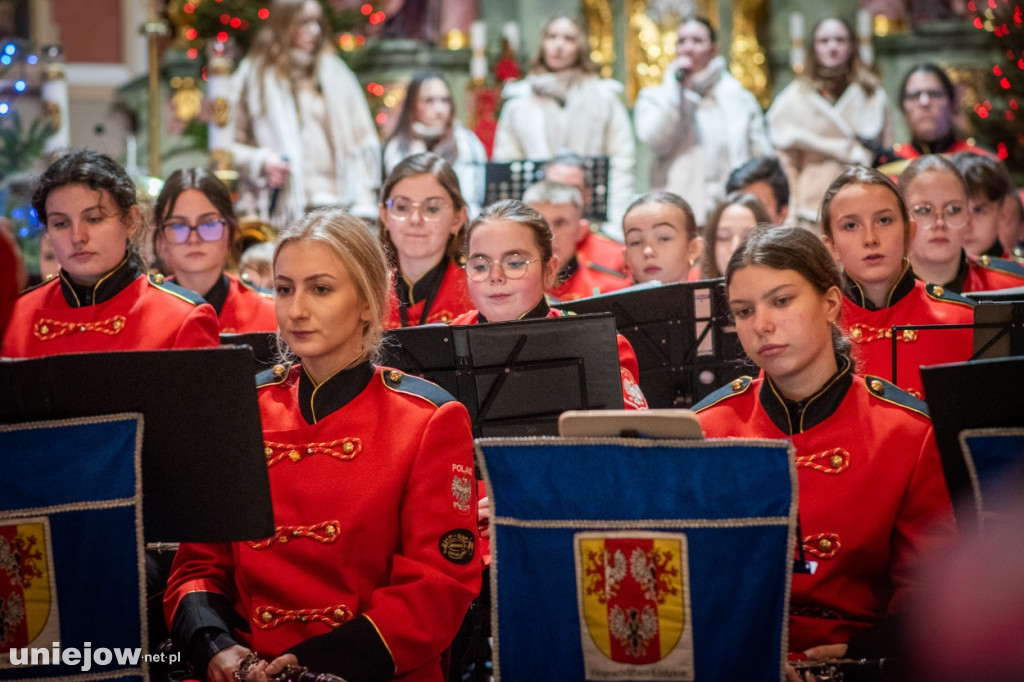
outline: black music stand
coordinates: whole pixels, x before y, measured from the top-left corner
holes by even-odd
[[[476,437],[557,435],[557,419],[563,411],[586,409],[622,409],[623,402],[614,318],[606,314],[529,320],[466,326],[429,326],[390,330],[385,337],[383,364],[429,379],[446,389],[468,408]]]
[[[484,206],[505,199],[521,199],[526,190],[531,185],[543,178],[543,167],[549,160],[519,160],[508,162],[487,162],[485,170],[485,189]],[[586,186],[591,188],[591,197],[583,211],[583,217],[594,222],[607,222],[609,158],[605,156],[583,157],[583,168]]]
[[[276,334],[272,332],[250,332],[246,333],[220,333],[220,346],[246,346],[251,349],[256,373],[273,366],[277,361],[278,351],[276,341]]]
[[[954,503],[974,497],[974,491],[960,442],[960,433],[966,429],[1024,426],[1024,391],[1019,390],[1024,384],[1024,357],[1001,358],[923,367],[921,372],[947,485]],[[975,503],[956,505],[958,521],[964,527],[976,526],[980,521]]]
[[[629,340],[636,354],[640,370],[639,383],[651,408],[689,407],[720,386],[750,370],[729,315],[721,279],[716,279],[624,290],[583,299],[555,304],[557,308],[578,313],[609,312],[614,313],[618,331]]]
[[[273,535],[273,516],[252,367],[252,354],[246,347],[208,349],[69,354],[34,359],[0,360],[0,423],[16,423],[140,411],[144,415],[142,461],[144,533],[147,542],[221,542],[264,538]]]

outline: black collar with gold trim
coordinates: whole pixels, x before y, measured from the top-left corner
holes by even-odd
[[[557,283],[563,283],[569,280],[579,270],[580,264],[575,253],[559,270]]]
[[[446,256],[441,261],[412,284],[400,272],[395,282],[395,290],[399,305],[399,313],[401,321],[403,327],[409,326],[407,307],[413,305],[418,301],[425,301],[418,325],[425,324],[434,300],[439,292],[450,261]]]
[[[951,130],[944,136],[936,140],[928,141],[914,139],[911,144],[913,148],[922,155],[939,154],[949,151],[958,141]]]
[[[370,362],[364,362],[351,368],[339,371],[317,386],[304,370],[300,374],[298,392],[299,407],[303,418],[307,424],[314,424],[346,405],[365,389],[374,375],[374,368]]]
[[[956,276],[950,281],[943,284],[943,286],[946,290],[953,291],[957,293],[962,293],[970,269],[968,260],[965,252],[962,248],[960,251],[960,260]]]
[[[63,269],[59,273],[60,286],[64,297],[69,306],[76,308],[85,307],[105,302],[113,298],[127,287],[143,273],[142,269],[133,261],[126,256],[116,267],[98,280],[95,284],[86,285],[75,283]]]
[[[230,288],[230,280],[227,275],[222,273],[211,289],[203,295],[204,300],[213,306],[219,316],[225,304]]]
[[[400,303],[407,306],[429,297],[431,293],[437,294],[444,276],[447,270],[449,262],[448,258],[442,258],[439,263],[429,270],[415,282],[411,284],[400,272],[395,282],[396,294]]]
[[[909,264],[900,278],[894,285],[889,293],[885,307],[890,307],[912,292],[915,286],[916,278]],[[868,298],[859,284],[847,276],[844,280],[844,293],[847,298],[859,306],[868,310],[873,311],[880,309]]]
[[[839,370],[827,380],[821,388],[809,397],[799,401],[793,401],[783,397],[774,385],[770,378],[766,376],[759,393],[759,400],[769,418],[780,430],[788,435],[794,435],[805,431],[822,422],[836,411],[853,383],[852,363],[845,356],[836,356]]]
[[[997,239],[990,247],[981,254],[979,254],[979,257],[986,255],[995,258],[1000,258],[1004,255],[1004,250],[1000,241]]]

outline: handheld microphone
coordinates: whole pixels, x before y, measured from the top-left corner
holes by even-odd
[[[686,68],[679,68],[675,73],[676,80],[680,83],[684,82],[689,75],[690,74],[690,70]]]

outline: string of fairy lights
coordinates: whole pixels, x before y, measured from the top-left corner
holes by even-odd
[[[12,111],[11,97],[25,93],[29,88],[29,78],[28,69],[40,63],[40,55],[31,49],[24,43],[20,41],[8,41],[3,46],[0,56],[0,116],[5,116]],[[44,48],[44,54],[53,51],[55,56],[59,56],[59,48],[52,46]],[[13,70],[13,78],[10,76]]]

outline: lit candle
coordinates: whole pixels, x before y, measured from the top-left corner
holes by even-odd
[[[514,22],[509,21],[504,24],[502,32],[503,36],[508,43],[511,50],[515,53],[517,53],[519,49],[519,34],[518,25]]]
[[[873,19],[871,10],[867,9],[860,9],[857,14],[857,33],[860,38],[870,37],[872,30],[872,21]]]
[[[798,12],[791,12],[789,19],[789,24],[791,39],[790,61],[792,69],[797,73],[802,73],[804,66],[804,46],[803,42],[804,26],[804,22],[803,15]]]
[[[470,47],[474,50],[483,50],[486,46],[486,25],[484,21],[473,21],[470,27]]]
[[[789,23],[791,39],[794,42],[802,41],[804,30],[804,22],[803,15],[799,12],[791,12],[789,19]]]
[[[486,79],[487,69],[487,59],[482,55],[475,55],[471,57],[470,65],[471,77],[474,82],[481,83]]]
[[[873,17],[871,10],[867,9],[860,9],[857,14],[857,34],[858,32],[860,58],[863,63],[869,66],[873,64],[873,49],[871,41],[873,30],[872,31]]]
[[[125,167],[130,176],[134,177],[139,174],[137,154],[137,140],[134,134],[130,133],[126,135],[126,160]]]

